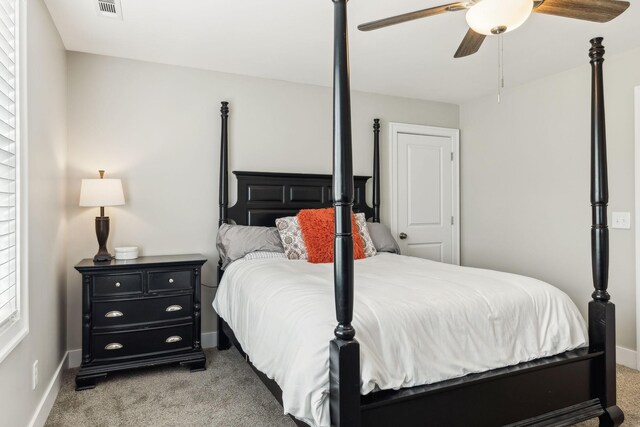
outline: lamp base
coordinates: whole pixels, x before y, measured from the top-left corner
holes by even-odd
[[[105,262],[110,261],[114,258],[108,253],[106,254],[96,254],[93,259],[93,262]]]
[[[93,261],[96,262],[103,262],[112,260],[112,256],[108,251],[106,247],[106,243],[108,238],[109,232],[109,224],[110,222],[109,217],[100,216],[95,218],[95,228],[98,241],[99,247],[98,253],[94,256]]]

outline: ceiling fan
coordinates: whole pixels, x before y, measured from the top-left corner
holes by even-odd
[[[454,56],[456,58],[468,56],[477,53],[487,35],[499,35],[514,30],[523,24],[533,12],[601,23],[608,22],[623,13],[630,5],[629,1],[611,0],[471,0],[467,2],[456,2],[374,21],[360,25],[358,29],[362,31],[369,31],[405,22],[445,13],[466,10],[466,19],[470,28]]]

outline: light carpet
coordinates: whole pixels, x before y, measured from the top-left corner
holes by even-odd
[[[96,389],[78,392],[74,389],[75,369],[65,372],[62,387],[45,427],[151,427],[187,426],[192,427],[257,427],[278,426],[295,427],[294,423],[284,414],[281,407],[236,350],[219,352],[210,348],[207,352],[207,371],[191,373],[179,366],[151,368],[110,375],[107,380],[99,382]],[[619,404],[626,414],[625,426],[640,427],[640,372],[622,367],[618,368]],[[597,426],[597,422],[591,421],[579,425],[586,427]]]

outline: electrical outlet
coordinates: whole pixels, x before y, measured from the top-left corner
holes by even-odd
[[[612,212],[612,228],[617,229],[631,229],[631,216],[630,212]]]
[[[35,390],[38,384],[38,360],[37,360],[33,363],[32,372],[32,390]]]

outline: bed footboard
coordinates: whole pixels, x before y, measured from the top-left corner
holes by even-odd
[[[395,391],[384,391],[361,397],[362,426],[383,426],[400,425],[409,427],[426,425],[458,427],[472,426],[477,427],[569,426],[582,421],[606,415],[594,385],[594,375],[604,356],[602,352],[590,353],[587,348],[553,357],[434,384]]]
[[[362,396],[358,395],[357,406],[360,425],[370,427],[387,427],[391,426],[422,427],[426,425],[454,427],[555,427],[568,426],[600,416],[602,427],[619,426],[623,419],[622,412],[615,406],[605,408],[600,399],[601,366],[605,361],[605,352],[581,349],[552,357],[433,384],[397,390],[382,391]],[[282,391],[276,383],[254,367],[235,337],[235,333],[223,319],[219,317],[219,331],[239,352],[278,401],[282,405]],[[297,426],[308,425],[292,417]],[[332,395],[341,395],[332,391]]]

